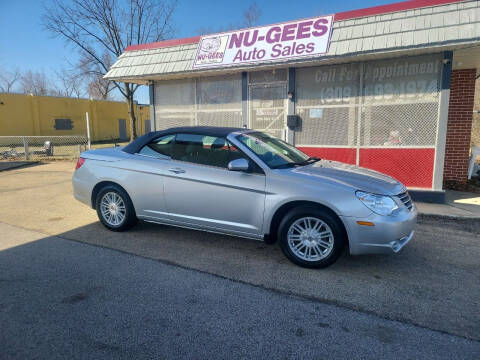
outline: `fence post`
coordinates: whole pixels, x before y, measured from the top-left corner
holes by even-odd
[[[89,114],[90,113],[86,112],[86,119],[87,137],[87,142],[88,148],[90,151],[91,147],[90,128],[89,118]]]
[[[29,153],[28,140],[24,135],[23,139],[25,158],[25,160],[29,160]]]

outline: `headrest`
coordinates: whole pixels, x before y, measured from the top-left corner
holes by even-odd
[[[211,148],[212,149],[221,149],[226,146],[226,142],[224,138],[218,138],[212,143]]]

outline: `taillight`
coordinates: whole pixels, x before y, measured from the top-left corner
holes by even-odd
[[[85,158],[80,157],[77,162],[76,165],[75,170],[79,169],[84,163],[85,162]]]

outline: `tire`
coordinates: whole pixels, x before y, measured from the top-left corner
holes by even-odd
[[[291,210],[284,217],[279,225],[278,234],[278,241],[283,252],[288,259],[297,265],[308,268],[323,268],[329,266],[335,262],[342,253],[346,243],[347,239],[344,228],[339,219],[328,211],[324,209],[313,207],[298,207]]]
[[[119,186],[112,184],[101,188],[96,197],[96,208],[98,217],[102,224],[108,229],[112,231],[124,231],[134,226],[138,221],[132,201],[126,192]],[[116,204],[117,207],[110,210],[107,205]]]

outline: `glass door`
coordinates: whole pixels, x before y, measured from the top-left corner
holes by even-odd
[[[287,99],[287,81],[273,81],[262,83],[250,83],[248,89],[249,111],[249,128],[268,133],[274,136],[285,140],[286,99]]]

